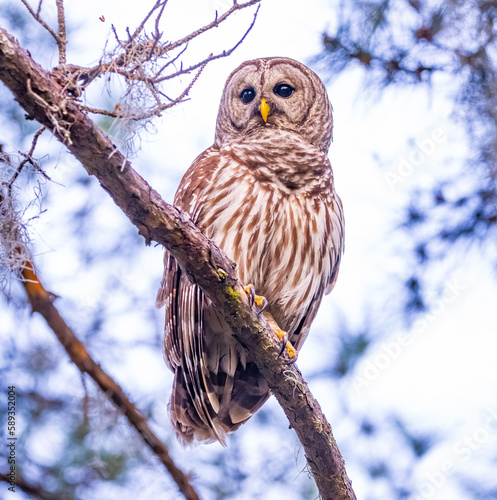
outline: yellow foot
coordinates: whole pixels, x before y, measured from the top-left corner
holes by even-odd
[[[282,344],[282,348],[280,354],[281,355],[286,348],[288,356],[292,363],[297,360],[298,352],[288,340],[288,333],[278,328],[274,328],[275,333]]]
[[[288,357],[290,363],[293,363],[297,360],[298,352],[288,340],[288,334],[279,328],[276,322],[270,312],[266,310],[264,313],[268,322],[277,336],[282,345],[280,356],[286,348]],[[251,305],[255,304],[259,307],[260,311],[264,310],[268,304],[267,299],[263,296],[256,295],[254,285],[250,284],[244,287],[245,292],[248,294]]]
[[[266,307],[268,303],[267,299],[263,296],[256,295],[255,292],[255,287],[251,284],[248,285],[244,287],[245,292],[249,295],[252,304],[256,303],[255,304],[259,307],[261,311]]]

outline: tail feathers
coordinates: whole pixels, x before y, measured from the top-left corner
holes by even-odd
[[[200,391],[187,381],[183,374],[182,370],[178,368],[175,375],[169,407],[173,427],[177,436],[181,443],[185,445],[190,444],[196,440],[208,442],[218,441],[224,446],[226,446],[226,431],[216,422],[215,415],[206,392]]]
[[[171,420],[175,431],[180,441],[185,445],[195,442],[211,442],[218,441],[225,447],[227,434],[236,430],[252,416],[264,403],[270,395],[267,384],[254,363],[248,362],[245,369],[238,369],[233,377],[228,376],[224,373],[210,374],[208,387],[209,391],[205,390],[206,384],[196,387],[184,377],[180,367],[176,371],[170,403]]]

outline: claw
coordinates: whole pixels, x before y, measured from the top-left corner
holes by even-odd
[[[249,295],[249,299],[251,306],[254,304],[256,295],[255,294],[255,287],[251,284],[248,285],[244,287],[245,292]]]
[[[289,360],[289,363],[292,364],[296,362],[298,357],[298,352],[293,346],[290,342],[287,342],[286,347]]]
[[[267,299],[263,296],[255,295],[255,296],[254,300],[256,305],[260,308],[261,311],[265,309],[268,304],[268,303]]]
[[[278,338],[282,344],[281,350],[279,354],[281,356],[286,348],[288,356],[291,363],[293,363],[297,360],[298,352],[288,340],[288,333],[278,328],[275,328],[274,331]]]
[[[250,299],[250,302],[251,306],[255,303],[261,311],[265,309],[268,303],[267,299],[263,296],[256,295],[254,285],[250,284],[244,287],[245,292],[249,295]]]
[[[274,328],[275,333],[282,345],[281,352],[280,350],[280,355],[281,355],[286,347],[286,345],[288,342],[288,333],[278,328]]]
[[[290,364],[294,363],[297,360],[298,352],[288,340],[288,334],[279,328],[276,323],[270,312],[266,311],[264,313],[269,322],[282,345],[279,355],[281,356],[286,348],[287,352],[288,358]],[[250,284],[243,288],[249,297],[249,302],[252,307],[255,303],[262,312],[268,304],[267,299],[263,296],[256,295],[254,285]]]

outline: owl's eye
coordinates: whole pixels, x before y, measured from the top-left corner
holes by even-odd
[[[251,102],[255,97],[256,93],[254,89],[252,87],[248,87],[243,90],[239,96],[243,102],[243,103],[247,104]]]
[[[275,94],[281,97],[286,98],[290,97],[293,93],[295,89],[290,85],[286,83],[280,83],[274,86],[273,90],[274,94]]]

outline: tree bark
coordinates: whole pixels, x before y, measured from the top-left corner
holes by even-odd
[[[248,297],[236,275],[235,266],[219,248],[199,231],[188,215],[169,205],[134,171],[129,162],[96,125],[80,110],[78,105],[57,82],[20,47],[13,37],[0,28],[0,79],[13,93],[16,100],[30,116],[53,133],[82,164],[90,175],[94,175],[143,236],[147,244],[154,240],[167,248],[193,282],[197,283],[223,315],[241,344],[251,352],[261,372],[285,412],[301,443],[321,496],[325,500],[356,499],[346,472],[344,462],[332,433],[330,426],[297,367],[288,363],[288,358],[279,355],[280,345],[263,316],[252,309]]]
[[[22,272],[24,287],[33,312],[38,312],[45,320],[67,352],[71,360],[82,373],[87,373],[98,385],[101,389],[124,415],[132,426],[138,431],[145,442],[166,468],[186,500],[199,500],[199,496],[191,484],[190,478],[180,469],[176,465],[169,454],[168,448],[157,436],[150,427],[146,418],[129,399],[122,389],[89,354],[85,346],[77,337],[61,316],[53,303],[55,297],[44,288],[35,271],[32,263],[27,262]]]

